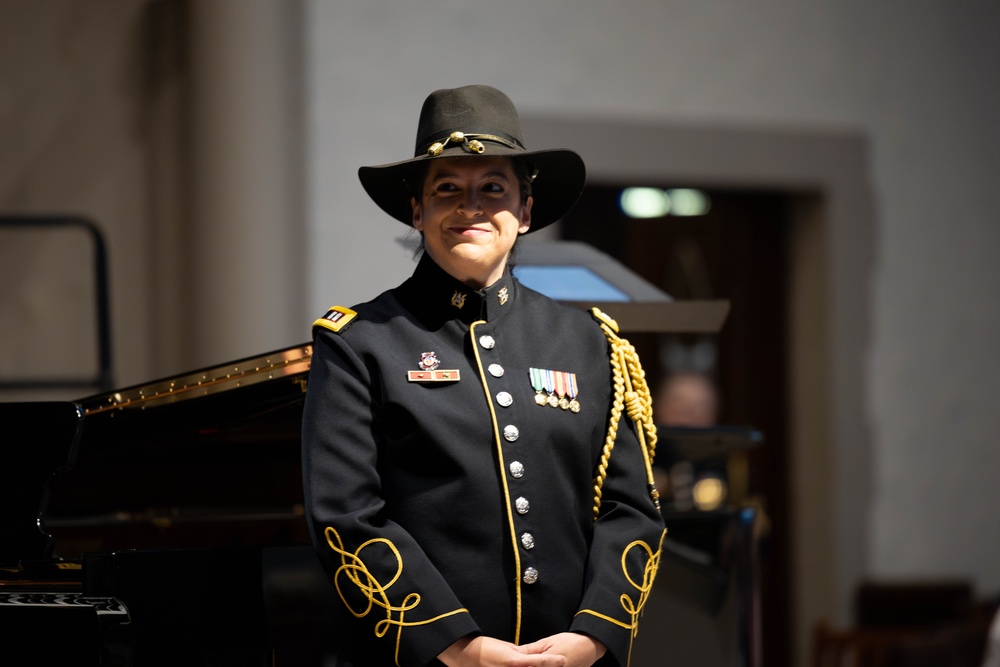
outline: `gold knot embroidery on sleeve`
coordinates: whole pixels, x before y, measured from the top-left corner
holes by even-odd
[[[621,567],[627,583],[638,592],[638,596],[635,600],[626,593],[622,593],[619,599],[620,605],[629,617],[629,622],[623,622],[604,614],[588,609],[581,610],[577,614],[588,614],[602,619],[629,631],[629,662],[633,642],[638,633],[638,625],[641,614],[651,591],[658,569],[661,557],[663,540],[666,534],[665,529],[661,534],[659,545],[655,554],[647,543],[640,540],[634,541],[627,546],[621,555]],[[642,573],[641,581],[637,581],[630,573],[627,566],[627,559],[630,552],[636,548],[646,553],[646,561]]]
[[[388,591],[399,579],[403,571],[403,562],[400,552],[389,539],[377,538],[366,541],[353,554],[347,551],[339,534],[333,527],[326,527],[325,534],[329,547],[340,556],[341,564],[333,576],[333,583],[342,601],[349,612],[357,618],[365,618],[376,606],[385,609],[386,618],[379,621],[375,627],[375,635],[380,638],[384,637],[393,626],[397,627],[395,649],[395,664],[399,666],[399,650],[403,628],[427,625],[443,618],[469,611],[463,608],[420,621],[405,621],[406,613],[416,608],[422,600],[419,593],[409,593],[397,607],[390,602]],[[362,557],[363,551],[381,546],[389,551],[396,564],[396,571],[387,583],[380,582],[368,568]],[[348,583],[353,584],[367,599],[367,606],[360,611],[352,607],[341,587],[345,576]]]

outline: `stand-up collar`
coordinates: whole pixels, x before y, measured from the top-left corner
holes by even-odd
[[[506,267],[502,277],[489,287],[479,290],[471,288],[441,269],[425,252],[411,277],[394,291],[397,298],[428,328],[433,329],[450,320],[460,320],[468,324],[478,320],[492,322],[513,308],[517,297],[517,283],[512,277],[510,270]]]

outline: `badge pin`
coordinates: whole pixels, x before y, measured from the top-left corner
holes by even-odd
[[[460,373],[459,369],[439,369],[440,361],[434,352],[425,352],[420,355],[419,370],[413,370],[407,371],[407,378],[409,382],[455,382],[460,380]]]
[[[508,291],[508,287],[504,286],[497,292],[500,305],[504,305],[508,300],[509,296]]]
[[[433,351],[425,352],[421,354],[419,365],[422,370],[431,371],[435,370],[440,366],[440,362]]]
[[[456,289],[451,298],[450,304],[459,309],[463,308],[465,304],[466,298],[466,294],[457,290]]]

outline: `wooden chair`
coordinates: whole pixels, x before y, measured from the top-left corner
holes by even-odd
[[[814,628],[813,647],[813,667],[886,667],[891,645],[898,637],[897,633],[875,630],[859,630],[855,629],[845,630],[835,629],[825,622],[821,622]]]
[[[813,667],[981,667],[989,627],[978,619],[966,623],[934,628],[869,628],[838,630],[825,623],[818,624],[814,630]]]

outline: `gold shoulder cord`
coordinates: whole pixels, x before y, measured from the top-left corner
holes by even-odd
[[[652,468],[657,440],[657,432],[652,416],[652,401],[639,358],[633,346],[626,339],[619,337],[617,323],[595,306],[592,310],[611,346],[610,362],[613,374],[614,394],[607,436],[595,479],[594,520],[598,518],[601,502],[603,486],[615,441],[623,407],[636,425],[636,430],[646,469],[649,493],[656,507],[660,507],[658,490],[656,489]]]

